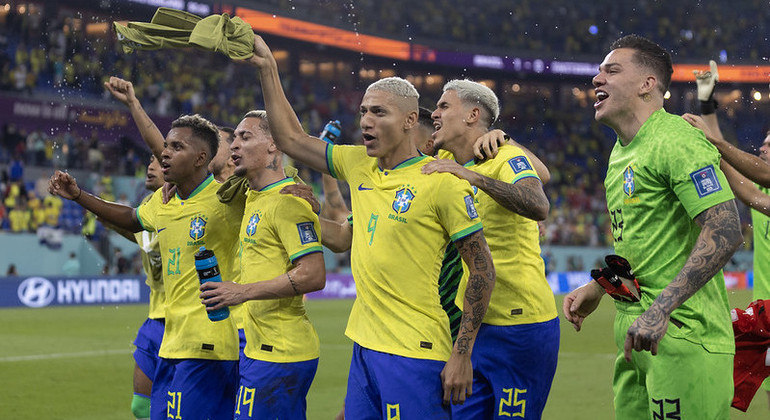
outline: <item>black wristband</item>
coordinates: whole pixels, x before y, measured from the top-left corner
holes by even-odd
[[[77,197],[73,198],[73,200],[71,201],[77,202],[77,201],[82,195],[82,188],[79,188],[79,193]]]
[[[701,111],[701,115],[709,115],[715,113],[717,108],[718,108],[718,104],[716,100],[712,98],[713,99],[711,99],[707,101],[700,101]]]

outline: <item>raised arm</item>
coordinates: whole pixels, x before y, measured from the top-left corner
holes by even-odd
[[[469,271],[469,276],[467,286],[463,300],[463,311],[459,333],[449,360],[441,373],[444,392],[443,400],[445,404],[463,404],[467,396],[472,394],[473,371],[470,357],[479,328],[486,313],[495,281],[495,271],[490,251],[482,231],[482,229],[454,242]]]
[[[208,311],[216,310],[226,306],[233,306],[249,300],[259,300],[276,299],[297,296],[323,289],[325,287],[326,275],[324,260],[322,252],[315,252],[301,257],[294,262],[295,267],[283,274],[269,280],[243,284],[231,282],[207,282],[200,286],[201,292],[200,296]]]
[[[147,114],[136,97],[132,83],[128,81],[112,76],[109,81],[104,83],[105,88],[118,100],[128,107],[141,136],[150,149],[156,159],[160,162],[163,149],[164,139],[163,135]]]
[[[694,220],[702,229],[686,262],[677,276],[668,284],[645,312],[632,324],[627,333],[625,344],[625,359],[630,362],[632,350],[640,351],[649,350],[653,355],[657,354],[658,343],[666,332],[671,313],[700,289],[724,266],[743,241],[738,214],[734,199],[716,205],[701,212]]]
[[[336,222],[347,223],[347,218],[350,212],[344,200],[337,180],[329,175],[322,174],[322,184],[325,204],[321,214],[325,217]],[[318,137],[329,144],[335,144],[341,134],[341,127],[340,122],[335,120],[327,123]],[[351,247],[348,243],[346,250]]]
[[[255,56],[245,61],[259,68],[259,76],[268,117],[271,134],[276,145],[280,150],[291,157],[304,163],[317,171],[328,174],[329,172],[326,159],[326,142],[305,133],[283,90],[280,80],[276,62],[269,48],[259,35],[255,35]]]
[[[695,127],[701,129],[708,140],[715,145],[721,154],[723,159],[739,172],[752,181],[757,183],[767,188],[770,188],[770,165],[765,162],[759,157],[743,151],[726,141],[719,132],[716,132],[711,129],[712,123],[707,124],[703,117],[698,116],[691,114],[684,114],[682,117],[689,123]]]
[[[501,181],[485,176],[461,166],[457,162],[447,159],[439,159],[425,165],[422,169],[423,173],[448,172],[459,178],[467,180],[470,184],[483,190],[502,206],[513,212],[536,221],[542,221],[547,217],[550,206],[540,181],[532,177],[521,179],[513,184]]]
[[[144,229],[136,217],[135,210],[131,207],[106,201],[82,190],[77,184],[75,178],[68,174],[60,171],[56,171],[49,181],[49,191],[50,193],[75,202],[98,217],[119,228],[132,232],[138,232]]]
[[[340,191],[338,181],[329,175],[323,174],[322,177],[322,181],[325,205],[322,210],[322,215],[333,221],[341,223],[347,223],[347,217],[350,213]]]
[[[731,188],[737,197],[748,206],[766,215],[770,216],[770,196],[764,193],[757,188],[754,183],[742,175],[726,162],[723,159],[720,166],[726,177]]]
[[[352,244],[352,227],[347,219],[341,222],[320,217],[319,219],[321,228],[321,243],[332,251],[336,253],[344,252],[350,249]]]

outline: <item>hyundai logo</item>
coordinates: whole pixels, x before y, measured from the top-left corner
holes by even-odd
[[[35,308],[44,307],[50,304],[53,300],[55,296],[55,289],[53,284],[47,279],[40,277],[30,277],[23,281],[19,286],[17,292],[20,301],[26,306]]]

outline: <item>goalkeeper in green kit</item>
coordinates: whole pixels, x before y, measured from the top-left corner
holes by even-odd
[[[605,185],[616,254],[628,260],[631,269],[615,277],[605,270],[592,281],[567,295],[563,304],[564,316],[579,330],[585,318],[594,311],[606,292],[614,298],[617,310],[614,326],[617,352],[613,381],[615,417],[619,419],[705,419],[728,418],[733,394],[732,377],[734,342],[726,290],[721,270],[742,241],[739,219],[732,192],[719,166],[720,155],[699,130],[692,127],[680,117],[667,113],[662,107],[673,70],[670,55],[658,45],[644,38],[630,35],[615,41],[593,80],[596,94],[595,119],[613,129],[618,137],[610,156]],[[607,260],[616,266],[618,259],[612,258]]]

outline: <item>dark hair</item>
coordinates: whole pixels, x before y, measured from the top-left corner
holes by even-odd
[[[230,127],[224,126],[217,126],[218,130],[227,133],[227,140],[225,140],[229,143],[232,143],[234,139],[234,129]]]
[[[613,42],[609,49],[613,50],[623,48],[627,48],[635,50],[634,59],[636,63],[655,72],[659,79],[661,92],[664,93],[668,90],[673,72],[672,60],[670,54],[659,45],[648,39],[634,34],[623,37]]]
[[[208,144],[211,154],[208,159],[211,160],[217,153],[219,140],[218,137],[218,129],[215,125],[198,114],[192,115],[183,115],[172,122],[172,128],[190,128],[192,132],[192,136],[205,143]]]
[[[433,125],[432,112],[424,107],[419,107],[418,118],[418,123],[423,126],[427,128],[433,129]]]

